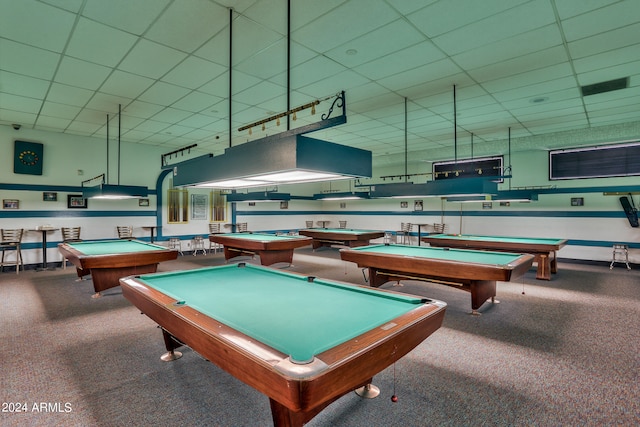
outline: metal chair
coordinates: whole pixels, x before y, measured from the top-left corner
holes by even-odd
[[[209,235],[217,234],[221,234],[220,227],[220,223],[210,223],[209,226]],[[217,250],[221,248],[221,247],[222,246],[217,243],[210,240],[209,241],[209,250],[210,254],[213,250],[213,253],[217,252]]]
[[[133,238],[133,234],[132,233],[133,227],[131,226],[117,226],[117,230],[118,236],[121,239],[128,239]]]
[[[610,265],[610,269],[613,269],[615,262],[622,262],[622,256],[624,256],[624,261],[628,270],[632,270],[629,264],[628,255],[628,245],[624,244],[614,244],[613,247],[612,261]],[[618,254],[620,257],[620,259],[617,258]]]
[[[206,255],[206,250],[204,246],[204,241],[203,236],[195,236],[192,240],[193,257],[194,255],[195,257],[200,249],[204,255]]]
[[[442,224],[438,223],[433,223],[434,233],[439,234],[445,234],[447,231],[448,225],[443,223]]]
[[[80,234],[81,232],[81,227],[61,227],[61,231],[63,240],[63,243],[76,242],[81,242]],[[62,268],[66,270],[67,259],[63,257],[62,264]]]
[[[171,249],[176,249],[181,254],[179,255],[183,255],[181,243],[181,240],[178,238],[170,238],[168,243],[168,247]]]
[[[410,234],[412,230],[412,226],[414,226],[410,223],[403,223],[405,222],[401,223],[401,228],[399,232],[398,231],[398,235],[400,238],[400,243],[402,244],[406,244],[410,245],[411,243],[411,239]]]
[[[21,252],[21,242],[23,234],[23,229],[0,229],[0,251],[2,251],[2,256],[0,262],[0,271],[4,271],[4,265],[15,265],[16,269],[16,274],[19,274],[20,265],[24,269],[23,260]],[[15,251],[15,261],[10,264],[5,263],[5,253]]]

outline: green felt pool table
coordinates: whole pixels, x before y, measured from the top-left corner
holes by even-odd
[[[119,278],[135,274],[149,273],[156,272],[158,264],[164,261],[175,260],[178,254],[176,250],[153,244],[131,239],[121,239],[119,240],[90,241],[62,243],[57,246],[63,256],[76,266],[78,276],[82,277],[91,274],[95,292],[93,298],[101,296],[100,292],[119,285]]]
[[[529,254],[451,249],[416,246],[383,244],[340,250],[342,260],[354,262],[360,267],[369,269],[369,282],[371,286],[378,287],[389,281],[412,280],[425,280],[455,287],[471,293],[472,313],[478,314],[478,310],[486,300],[490,299],[495,303],[496,289],[496,281],[509,281],[522,275],[532,266],[533,256]]]
[[[373,376],[392,364],[417,346],[441,326],[446,308],[445,303],[404,294],[306,276],[265,267],[241,263],[225,266],[130,277],[120,280],[124,296],[145,314],[161,326],[168,353],[161,358],[167,362],[182,356],[176,349],[185,344],[208,360],[269,397],[274,424],[278,426],[301,426],[338,398],[353,390],[374,398],[376,387],[370,384]]]
[[[266,266],[282,262],[292,264],[294,249],[311,244],[311,239],[303,236],[279,235],[263,233],[244,232],[242,233],[236,233],[214,234],[209,235],[209,241],[224,245],[223,246],[226,261],[234,257],[259,255],[261,264]]]
[[[557,259],[556,252],[566,245],[567,239],[496,236],[462,235],[448,234],[438,234],[424,237],[421,240],[435,247],[444,247],[498,251],[502,251],[520,253],[526,253],[534,255],[534,261],[537,265],[537,271],[536,278],[540,280],[551,280],[551,273],[557,273]]]
[[[352,247],[364,246],[369,245],[370,240],[383,237],[384,231],[372,230],[344,229],[338,228],[312,228],[300,230],[299,234],[313,238],[312,246],[314,250],[324,246],[338,245]]]

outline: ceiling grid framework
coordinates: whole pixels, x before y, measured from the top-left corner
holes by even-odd
[[[372,151],[375,165],[403,164],[404,152],[404,97],[408,100],[407,135],[412,163],[450,158],[453,152],[453,84],[457,85],[458,144],[464,157],[473,132],[475,156],[503,145],[510,126],[515,150],[538,149],[533,138],[553,134],[548,149],[575,144],[574,138],[562,139],[562,132],[612,127],[635,130],[640,119],[640,38],[640,2],[631,0],[533,0],[501,1],[444,0],[395,2],[390,0],[297,0],[291,4],[291,94],[286,93],[286,0],[79,0],[62,2],[51,0],[0,0],[0,123],[105,139],[104,117],[123,105],[122,141],[165,147],[171,150],[197,142],[199,152],[220,154],[227,148],[286,130],[269,122],[264,130],[238,131],[240,127],[285,110],[288,94],[294,107],[346,91],[348,123],[313,134],[315,138]],[[580,87],[628,77],[628,88],[583,97]],[[229,36],[233,38],[232,135],[229,135]],[[318,105],[316,115],[301,113],[291,124],[293,128],[318,121],[328,102]],[[229,34],[229,7],[234,9],[233,35]]]

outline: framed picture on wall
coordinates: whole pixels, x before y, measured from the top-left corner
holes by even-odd
[[[280,209],[288,209],[288,201],[281,201],[280,204]]]
[[[75,195],[69,194],[67,200],[68,201],[67,205],[69,209],[83,209],[88,207],[88,203],[87,199],[82,196],[81,194],[77,194]]]
[[[43,192],[43,201],[50,201],[54,202],[57,201],[57,192]]]
[[[571,206],[584,206],[584,198],[580,197],[574,197],[576,198],[571,198]]]
[[[3,199],[3,209],[19,209],[19,200],[15,199]]]
[[[143,206],[146,207],[150,206],[150,204],[149,199],[145,198],[140,198],[142,199],[138,199],[139,206]]]

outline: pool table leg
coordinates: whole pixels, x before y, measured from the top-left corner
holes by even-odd
[[[270,404],[274,426],[279,427],[300,427],[307,423],[329,405],[354,389],[351,389],[306,411],[302,412],[296,412],[270,398]],[[374,378],[369,378],[366,382],[359,384],[355,389],[356,390],[369,387],[373,379]],[[366,397],[376,397],[374,396],[363,396]]]
[[[163,337],[165,345],[167,352],[161,356],[161,360],[167,362],[176,360],[182,357],[182,353],[175,350],[184,345],[163,328],[162,329]]]
[[[284,250],[258,251],[258,254],[260,258],[261,265],[265,266],[269,266],[273,264],[282,262],[287,263],[291,266],[293,257],[293,249],[286,249]]]
[[[550,257],[548,253],[541,254],[536,254],[534,261],[537,262],[537,270],[536,279],[541,280],[550,280],[551,268],[551,264]]]
[[[489,299],[491,299],[492,303],[500,303],[495,299],[496,293],[496,281],[486,280],[475,280],[470,283],[470,290],[472,302],[472,315],[481,315],[477,310]]]

